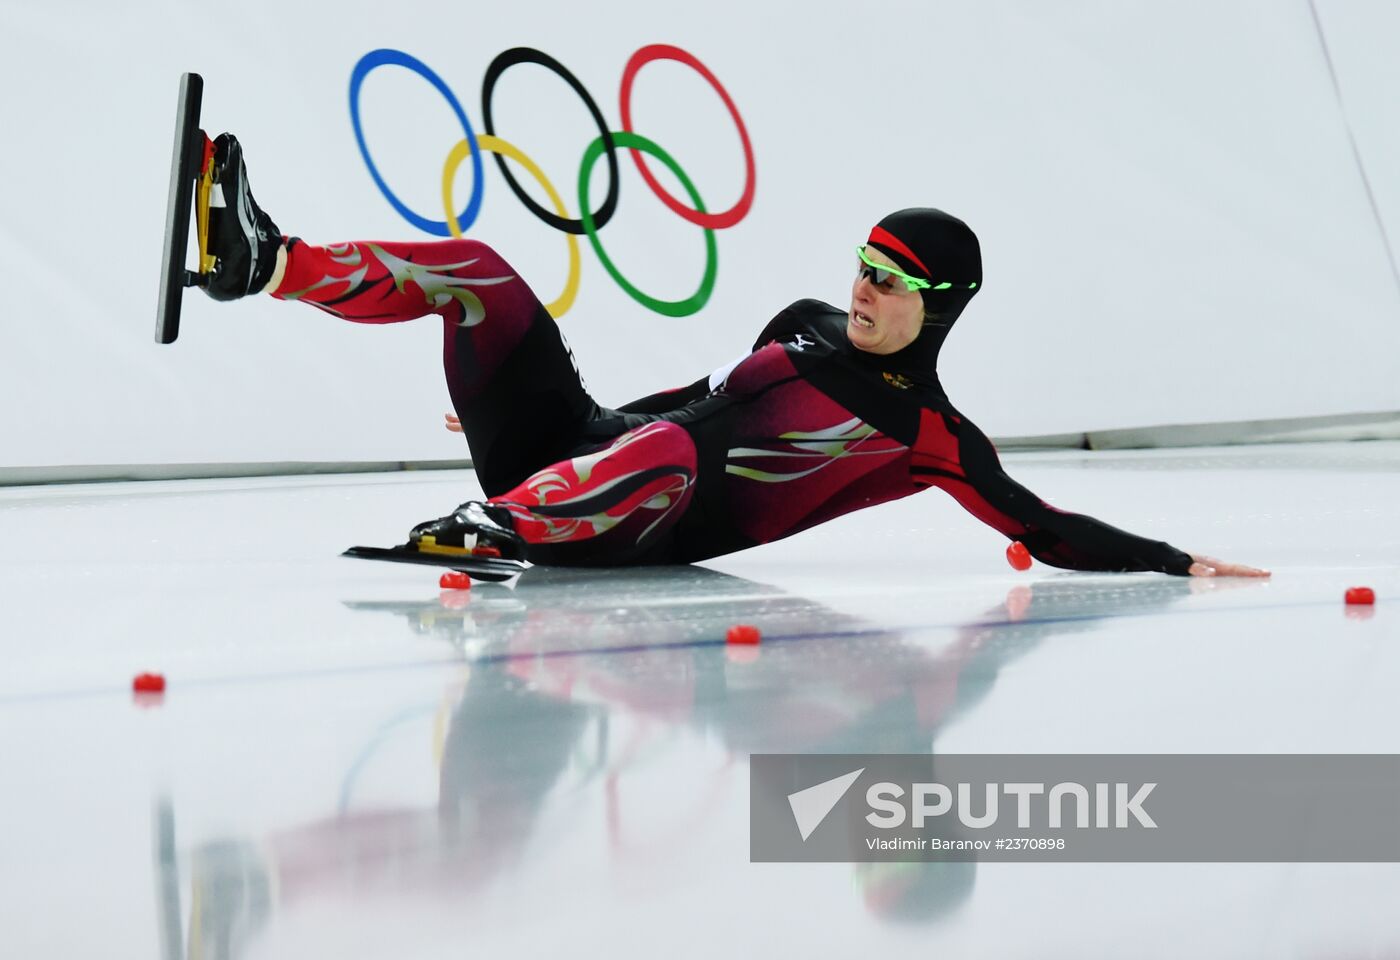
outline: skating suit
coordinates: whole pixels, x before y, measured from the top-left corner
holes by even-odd
[[[1078,570],[1186,572],[1191,556],[1163,542],[1138,537],[1091,518],[1053,508],[1004,474],[991,441],[947,400],[927,349],[880,356],[855,349],[845,335],[846,312],[813,299],[792,303],[765,326],[746,356],[687,387],[642,398],[615,410],[599,406],[584,388],[556,324],[527,285],[491,247],[466,239],[427,243],[356,242],[321,248],[293,240],[278,297],[309,302],[344,319],[369,323],[399,322],[432,313],[443,317],[446,384],[489,501],[507,509],[533,563],[584,565],[693,562],[777,540],[849,512],[939,486],[975,516],[1050,565]]]

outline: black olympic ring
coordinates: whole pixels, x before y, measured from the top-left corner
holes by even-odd
[[[544,52],[532,48],[518,47],[501,52],[489,65],[483,80],[481,99],[485,133],[495,135],[492,111],[492,97],[497,81],[508,68],[521,63],[534,63],[546,68],[561,78],[578,94],[594,121],[604,142],[610,178],[606,198],[592,218],[596,229],[600,229],[613,217],[618,201],[619,172],[615,145],[612,134],[597,104],[577,78],[557,60]],[[493,157],[513,193],[536,217],[557,230],[576,235],[585,235],[583,219],[566,219],[540,206],[520,185],[507,165],[505,157],[498,153]]]

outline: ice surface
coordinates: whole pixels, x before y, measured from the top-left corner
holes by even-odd
[[[1400,865],[1197,864],[755,865],[748,862],[747,755],[752,752],[1400,752],[1400,444],[1383,442],[1141,452],[1012,454],[1007,470],[1047,500],[1194,551],[1273,568],[1271,583],[1011,570],[1001,540],[936,491],[854,515],[783,542],[691,568],[585,572],[533,569],[514,584],[441,594],[435,570],[338,558],[346,545],[399,543],[408,527],[478,493],[469,472],[0,488],[1,755],[0,956],[68,957],[853,956],[1363,957],[1400,953]],[[170,687],[158,706],[133,702],[130,679],[143,670],[163,671]],[[766,638],[757,650],[727,651],[722,636],[737,621],[758,624]],[[1343,608],[1345,587],[1372,585],[1379,599],[1368,616]]]

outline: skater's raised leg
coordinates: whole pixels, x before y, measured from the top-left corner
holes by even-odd
[[[442,317],[444,335],[443,362],[450,398],[472,452],[475,467],[488,496],[506,491],[546,464],[564,458],[579,447],[583,425],[599,409],[583,387],[558,327],[525,281],[493,248],[476,239],[458,239],[421,243],[353,242],[323,247],[291,241],[285,274],[273,294],[281,299],[304,301],[343,319],[372,324],[401,322],[432,314]]]
[[[443,361],[448,390],[483,486],[489,497],[514,487],[543,465],[565,458],[581,447],[583,425],[599,409],[582,385],[570,353],[554,321],[526,283],[495,250],[474,238],[424,242],[353,242],[323,247],[284,237],[252,198],[240,144],[226,133],[215,141],[219,177],[214,194],[221,206],[211,209],[210,247],[218,262],[208,292],[221,300],[266,291],[281,299],[303,301],[343,319],[370,324],[401,322],[433,314],[442,318],[444,333]]]

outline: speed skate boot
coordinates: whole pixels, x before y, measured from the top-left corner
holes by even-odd
[[[464,551],[478,557],[499,557],[503,559],[520,561],[525,559],[525,541],[514,531],[508,511],[502,507],[477,501],[467,501],[447,516],[415,526],[410,532],[408,545],[422,552],[443,553]]]
[[[283,236],[273,221],[255,202],[249,187],[241,146],[233,135],[224,132],[213,141],[213,185],[209,198],[209,253],[216,259],[204,292],[222,302],[264,291],[276,268],[278,251],[283,243]]]

